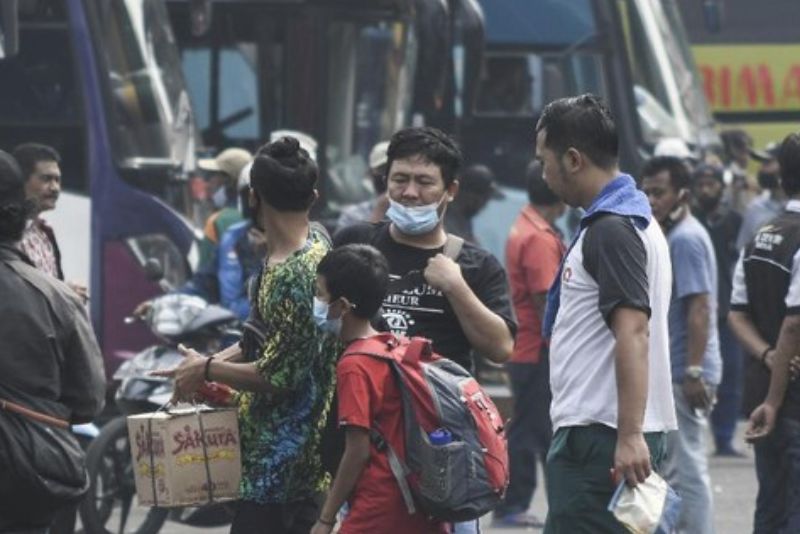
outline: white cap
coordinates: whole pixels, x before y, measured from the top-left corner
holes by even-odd
[[[197,162],[198,167],[203,170],[216,172],[220,172],[226,175],[232,180],[238,180],[242,168],[248,163],[252,161],[252,155],[246,150],[239,148],[229,148],[219,153],[215,158],[201,159]]]
[[[389,141],[383,141],[376,144],[372,149],[369,156],[369,169],[375,169],[386,164],[388,160],[387,149],[388,151]]]
[[[253,165],[253,161],[251,161],[243,167],[239,175],[238,180],[237,190],[241,191],[250,186],[250,172]]]
[[[660,139],[654,148],[654,156],[669,156],[681,159],[695,159],[695,155],[690,150],[686,143],[682,139],[675,137],[668,137]]]
[[[287,136],[295,138],[299,143],[300,147],[307,151],[310,157],[314,163],[317,163],[317,151],[318,143],[314,138],[307,134],[296,130],[283,129],[271,132],[270,137],[270,142],[276,141],[282,137]]]

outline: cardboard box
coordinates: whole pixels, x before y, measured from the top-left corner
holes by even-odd
[[[129,416],[127,420],[136,488],[140,505],[165,507],[202,505],[208,503],[238,499],[241,474],[241,456],[237,413],[235,409],[193,408],[181,409]]]

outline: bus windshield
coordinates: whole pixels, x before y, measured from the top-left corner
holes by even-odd
[[[100,3],[103,36],[101,50],[106,55],[112,106],[116,120],[112,122],[115,157],[122,167],[134,166],[137,159],[163,160],[177,167],[185,168],[191,165],[194,151],[191,111],[184,85],[180,62],[164,5],[158,0],[126,0]]]
[[[601,52],[597,44],[597,29],[591,1],[583,0],[567,3],[550,0],[536,0],[523,4],[515,1],[499,0],[486,8],[487,41],[493,46],[485,55],[475,112],[477,116],[491,117],[513,116],[536,117],[548,101],[568,95],[590,92],[603,96],[607,95]]]

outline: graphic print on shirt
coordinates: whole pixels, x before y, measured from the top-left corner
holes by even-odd
[[[426,323],[425,319],[443,315],[446,300],[442,292],[430,286],[419,271],[411,271],[405,277],[391,274],[389,288],[383,303],[383,316],[390,330],[396,335],[408,336],[419,330],[418,322]]]

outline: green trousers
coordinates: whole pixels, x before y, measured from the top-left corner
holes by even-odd
[[[613,466],[617,437],[616,430],[600,423],[587,426],[565,427],[559,428],[553,437],[547,458],[546,473],[546,484],[548,500],[548,513],[544,534],[577,534],[628,533],[624,526],[606,509],[616,488],[610,476],[610,470]],[[645,437],[650,453],[651,465],[657,472],[666,452],[666,433],[646,433]]]

